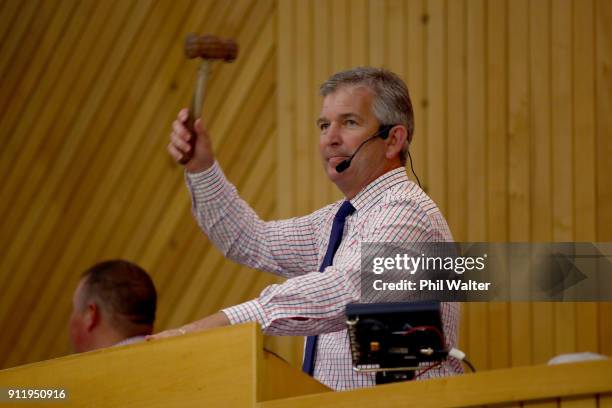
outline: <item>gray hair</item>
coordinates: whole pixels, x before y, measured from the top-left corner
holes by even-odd
[[[345,86],[365,86],[373,92],[374,98],[372,109],[375,116],[382,125],[402,125],[406,127],[408,135],[406,142],[400,153],[401,164],[405,165],[409,146],[412,140],[414,129],[414,115],[411,101],[407,87],[402,79],[394,73],[383,68],[365,67],[359,67],[336,73],[320,86],[320,95],[324,97]]]

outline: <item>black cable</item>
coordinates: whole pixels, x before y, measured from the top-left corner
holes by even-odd
[[[420,188],[422,188],[420,181],[415,171],[414,171],[412,158],[409,149],[407,152],[409,157],[411,170],[415,177]]]
[[[469,360],[467,358],[463,358],[463,360],[462,360],[471,370],[471,371],[475,373],[476,371],[476,370]]]

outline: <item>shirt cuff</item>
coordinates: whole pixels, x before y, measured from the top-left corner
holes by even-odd
[[[225,175],[216,160],[211,167],[199,173],[193,173],[185,172],[185,179],[195,199],[199,202],[212,200],[219,196],[226,181]]]
[[[261,325],[262,329],[265,328],[265,321],[263,308],[257,299],[248,301],[238,305],[223,309],[221,311],[226,314],[232,325],[248,322],[257,322]]]

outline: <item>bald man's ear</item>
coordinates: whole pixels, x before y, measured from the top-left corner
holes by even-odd
[[[406,142],[408,135],[407,129],[401,125],[396,125],[389,131],[389,136],[386,140],[387,149],[386,152],[386,159],[392,159],[395,157],[399,157],[401,151]]]
[[[85,315],[85,327],[87,331],[91,332],[100,322],[100,310],[96,304],[92,302],[87,304]]]

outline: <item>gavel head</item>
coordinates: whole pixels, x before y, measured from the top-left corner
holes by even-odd
[[[238,45],[234,40],[228,39],[223,39],[210,35],[199,36],[195,34],[190,34],[186,37],[185,44],[185,53],[187,57],[191,59],[196,58],[200,58],[208,60],[223,60],[226,62],[231,62],[236,59],[238,51]]]

